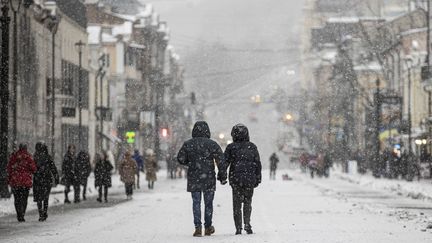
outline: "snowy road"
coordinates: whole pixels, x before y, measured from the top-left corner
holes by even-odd
[[[320,179],[312,181],[306,177],[298,176],[292,181],[265,181],[260,188],[256,190],[254,197],[252,221],[255,231],[254,235],[235,236],[232,216],[230,188],[219,186],[216,194],[214,223],[217,233],[213,236],[199,239],[190,237],[193,231],[190,194],[185,193],[185,180],[170,181],[161,176],[153,193],[143,190],[135,194],[134,201],[125,201],[122,193],[112,194],[110,203],[102,205],[90,200],[78,206],[74,205],[65,207],[61,205],[51,209],[48,222],[39,223],[34,212],[27,214],[27,223],[17,224],[13,216],[0,218],[0,242],[200,242],[204,241],[211,242],[339,242],[432,242],[432,231],[422,232],[418,223],[413,220],[403,220],[387,213],[391,211],[395,204],[383,204],[384,199],[397,197],[395,201],[406,202],[403,198],[379,191],[366,189],[336,179],[324,180]],[[366,198],[359,197],[359,195],[373,195]],[[372,208],[377,208],[381,213],[375,212]]]

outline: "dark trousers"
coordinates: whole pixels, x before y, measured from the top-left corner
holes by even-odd
[[[68,200],[68,195],[70,191],[70,187],[71,185],[73,186],[74,194],[74,201],[76,202],[80,201],[80,191],[81,189],[79,184],[68,184],[66,185],[65,186],[65,200],[67,200],[68,202],[69,198]]]
[[[244,222],[245,228],[246,229],[251,228],[250,223],[251,214],[252,210],[252,200],[254,189],[252,188],[248,188],[242,187],[234,186],[232,187],[233,199],[233,213],[235,225],[236,229],[242,229],[242,217]],[[243,205],[243,212],[242,211],[242,203]]]
[[[27,204],[29,193],[29,188],[19,187],[17,187],[12,189],[12,192],[14,196],[14,204],[17,215],[18,220],[24,219],[25,213],[27,208]]]
[[[37,205],[39,213],[40,218],[46,218],[47,216],[48,209],[48,205],[49,199],[47,198],[41,201],[37,201]]]
[[[275,180],[276,178],[276,170],[270,170],[270,179],[271,179]]]
[[[98,190],[99,196],[98,198],[101,200],[102,198],[102,190],[104,193],[104,199],[107,200],[108,191],[108,187],[106,186],[99,186]]]
[[[212,226],[213,206],[214,194],[216,193],[214,191],[210,191],[206,192],[192,192],[193,208],[194,222],[195,228],[202,227],[201,214],[201,202],[202,194],[204,198],[205,210],[205,225],[204,223],[205,228],[210,228],[208,227]]]
[[[87,184],[87,180],[86,179],[82,185],[83,185],[83,190],[82,194],[84,201],[86,198]]]
[[[132,196],[133,194],[133,188],[134,184],[132,183],[125,183],[125,187],[126,195],[128,196]]]

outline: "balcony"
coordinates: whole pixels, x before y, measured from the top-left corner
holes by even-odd
[[[103,121],[110,122],[114,119],[113,118],[112,109],[107,107],[96,107],[96,117],[98,121],[101,121],[101,118]]]

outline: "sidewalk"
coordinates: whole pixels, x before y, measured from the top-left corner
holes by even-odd
[[[56,188],[52,188],[49,203],[49,207],[60,205],[64,203],[64,186],[59,184]],[[3,217],[15,214],[14,202],[13,201],[13,196],[9,199],[0,199],[0,218]],[[113,193],[124,192],[124,184],[120,181],[120,177],[117,173],[112,176],[112,186],[109,191],[109,194]],[[88,180],[87,193],[87,200],[94,200],[95,197],[98,196],[98,193],[94,186],[94,176],[92,173]],[[33,202],[32,190],[31,189],[28,201],[27,213],[28,212],[33,210],[37,210],[37,206],[35,202]],[[68,198],[73,200],[73,189],[71,186],[71,191]],[[141,185],[143,185],[144,181],[141,181]]]
[[[432,202],[432,181],[423,179],[419,181],[415,181],[409,182],[404,180],[398,179],[390,179],[384,178],[378,179],[369,174],[362,175],[360,174],[348,174],[342,172],[341,168],[336,167],[331,171],[331,175],[343,180],[366,187],[370,187],[376,189],[385,190],[394,193],[401,196],[405,196],[410,198],[423,200],[427,200]]]

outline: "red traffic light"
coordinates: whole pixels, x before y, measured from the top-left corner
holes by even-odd
[[[161,135],[163,138],[167,138],[169,134],[169,132],[168,128],[162,128],[161,131]]]

